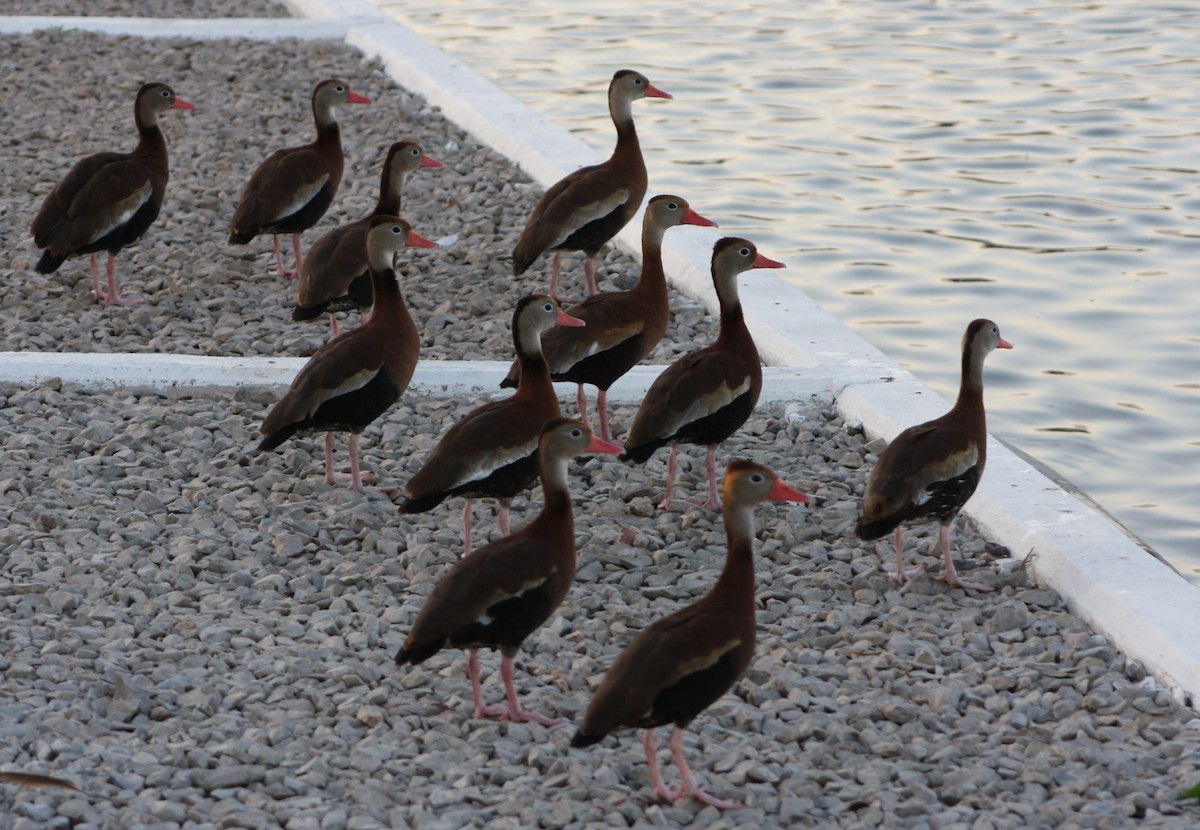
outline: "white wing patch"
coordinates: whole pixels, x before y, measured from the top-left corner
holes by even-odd
[[[521,444],[502,448],[491,452],[479,454],[473,458],[474,463],[464,467],[460,475],[452,486],[458,486],[465,483],[485,478],[497,469],[533,452],[537,446],[537,436]]]
[[[548,247],[553,248],[565,241],[572,233],[590,222],[604,217],[621,205],[628,199],[628,189],[622,188],[605,198],[580,207],[569,216],[563,224],[563,231],[557,239]]]
[[[126,222],[152,197],[152,186],[148,180],[137,190],[128,197],[115,205],[116,213],[111,217],[110,221],[96,231],[89,241],[89,244],[95,242]]]
[[[354,391],[368,384],[379,373],[379,368],[361,370],[348,378],[335,388],[319,388],[313,392],[310,404],[304,417],[311,417],[324,402],[337,397]]]
[[[325,174],[316,180],[301,187],[293,193],[293,198],[288,202],[272,217],[272,221],[277,221],[291,215],[302,208],[316,196],[329,180],[329,175]]]
[[[672,432],[682,426],[713,414],[747,392],[751,385],[751,379],[747,376],[735,389],[724,384],[709,394],[695,399],[688,408],[679,413],[670,428]]]

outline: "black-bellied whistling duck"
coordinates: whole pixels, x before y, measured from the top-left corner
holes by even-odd
[[[560,408],[542,352],[542,333],[555,326],[581,327],[583,322],[563,312],[549,295],[533,295],[520,299],[513,316],[512,335],[522,376],[516,393],[511,397],[481,405],[455,424],[445,433],[420,469],[406,485],[407,499],[400,505],[401,512],[410,514],[428,511],[449,497],[466,496],[463,514],[464,556],[471,552],[471,498],[492,497],[500,500],[500,533],[508,535],[508,505],[511,498],[531,486],[537,479],[537,448],[543,424],[560,415]]]
[[[336,78],[321,81],[315,88],[312,97],[312,108],[317,134],[314,142],[301,146],[277,150],[257,167],[244,188],[230,225],[229,244],[246,244],[260,234],[272,233],[278,274],[295,277],[302,267],[301,233],[316,223],[325,213],[337,192],[343,173],[344,161],[340,129],[334,114],[336,107],[348,103],[370,104],[370,99],[354,93],[346,83]],[[282,233],[291,233],[296,267],[290,270],[284,268],[278,235]]]
[[[883,450],[869,477],[863,497],[862,512],[854,533],[863,540],[874,540],[894,531],[897,582],[901,585],[923,572],[923,565],[907,571],[903,568],[903,524],[937,519],[940,526],[940,545],[944,561],[944,574],[938,579],[954,586],[989,592],[993,587],[960,579],[953,563],[949,536],[951,523],[978,486],[985,465],[987,436],[983,396],[983,368],[986,357],[996,348],[1011,349],[1013,345],[1001,337],[996,323],[986,319],[976,319],[969,324],[962,339],[961,377],[959,394],[952,410],[939,418],[904,430]]]
[[[313,320],[328,312],[332,336],[339,334],[335,313],[356,308],[365,313],[370,308],[372,300],[371,281],[366,259],[365,236],[371,218],[380,215],[399,215],[403,186],[407,176],[419,168],[441,168],[442,163],[426,155],[418,143],[410,139],[393,143],[385,156],[378,200],[373,210],[363,218],[344,224],[321,236],[311,248],[301,267],[292,319],[296,321]]]
[[[683,756],[683,730],[701,712],[714,702],[742,676],[752,660],[756,636],[754,567],[753,563],[754,509],[764,499],[807,502],[809,497],[782,482],[768,468],[740,458],[729,464],[724,481],[724,515],[728,544],[725,566],[716,584],[703,599],[653,623],[622,651],[605,676],[571,744],[576,748],[594,744],[621,726],[646,728],[644,745],[655,797],[670,802],[687,795],[720,809],[737,808],[740,804],[715,798],[699,788]],[[669,744],[682,777],[680,790],[667,789],[658,770],[653,730],[670,722],[675,726]]]
[[[716,484],[716,446],[739,428],[750,416],[761,392],[762,376],[759,355],[743,317],[736,281],[738,274],[753,268],[784,268],[783,264],[760,255],[753,243],[741,238],[726,237],[715,243],[711,271],[720,309],[720,330],[717,340],[709,347],[687,354],[673,363],[655,380],[640,406],[626,437],[623,459],[643,463],[660,447],[670,443],[665,499],[659,506],[665,510],[671,505],[676,463],[676,445],[681,442],[707,446],[706,462],[709,490],[706,507],[720,508]]]
[[[358,461],[358,434],[399,399],[411,380],[419,356],[419,335],[407,308],[393,266],[393,255],[403,247],[436,247],[433,243],[413,232],[407,222],[391,215],[372,218],[365,241],[375,297],[374,312],[367,324],[343,334],[318,349],[299,372],[285,396],[269,412],[261,428],[260,451],[273,449],[298,432],[325,431],[325,482],[333,485],[341,478],[334,474],[332,455],[333,431],[349,431],[350,475],[344,482],[359,493],[364,491]]]
[[[608,417],[606,395],[612,384],[653,351],[665,333],[669,317],[669,303],[661,253],[663,239],[667,229],[683,224],[710,226],[714,224],[691,209],[686,201],[676,196],[664,195],[651,198],[644,216],[642,238],[643,258],[641,275],[635,286],[629,291],[598,293],[569,308],[568,313],[586,322],[586,327],[549,331],[543,338],[542,347],[554,381],[570,381],[578,384],[577,400],[581,419],[588,420],[584,383],[591,383],[598,388],[597,405],[601,439],[613,441]],[[501,386],[515,386],[520,376],[519,364],[514,364]]]
[[[593,258],[605,244],[628,223],[641,205],[647,188],[647,174],[632,116],[632,102],[644,97],[671,98],[669,94],[654,87],[643,74],[624,68],[615,73],[608,89],[609,110],[617,131],[617,142],[611,157],[603,163],[582,168],[564,177],[543,194],[536,205],[514,249],[513,275],[520,276],[546,251],[554,251],[549,294],[556,298],[562,250],[584,251],[588,295],[596,293]]]
[[[575,578],[576,556],[572,507],[567,482],[569,459],[585,453],[617,453],[620,448],[596,438],[582,422],[555,417],[544,425],[539,439],[539,465],[545,501],[542,511],[533,521],[505,537],[481,547],[452,566],[427,598],[404,644],[395,657],[397,664],[419,664],[447,646],[467,649],[475,718],[493,717],[516,722],[535,721],[546,726],[561,722],[521,708],[513,681],[513,659],[524,639],[550,617],[561,603]],[[502,654],[501,670],[508,705],[486,706],[483,702],[476,649],[486,647],[497,648]]]
[[[122,248],[138,240],[158,216],[169,177],[168,148],[158,124],[159,115],[169,109],[193,110],[194,105],[182,99],[165,83],[142,84],[135,99],[135,119],[139,140],[132,153],[105,152],[89,156],[77,162],[47,196],[31,225],[34,242],[43,253],[35,267],[40,274],[54,273],[68,257],[89,253],[94,297],[108,305],[130,305],[145,302],[143,297],[121,295],[116,284],[116,256]],[[108,251],[106,267],[107,291],[101,289],[96,252]]]

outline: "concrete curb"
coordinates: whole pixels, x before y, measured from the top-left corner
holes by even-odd
[[[989,445],[989,466],[979,491],[964,510],[990,538],[1022,556],[1032,551],[1031,575],[1064,595],[1071,607],[1130,656],[1139,660],[1182,701],[1193,706],[1200,692],[1200,597],[1192,585],[1129,539],[1110,520],[1056,485],[994,439]],[[603,160],[595,151],[527,108],[467,67],[419,38],[384,10],[400,5],[383,0],[286,0],[290,10],[310,21],[270,21],[266,33],[247,21],[235,21],[237,32],[229,33],[229,21],[140,21],[127,19],[55,18],[52,26],[141,35],[207,37],[342,37],[370,58],[378,57],[394,80],[440,107],[445,116],[506,156],[544,187],[577,167]],[[906,426],[943,413],[949,404],[820,308],[802,292],[772,275],[758,272],[745,277],[740,294],[763,359],[781,369],[772,370],[771,395],[815,396],[834,403],[845,418],[862,422],[868,434],[890,439]],[[717,234],[689,228],[668,239],[663,253],[668,276],[677,289],[714,307],[707,257]],[[498,364],[455,363],[450,371],[423,363],[416,387],[456,393],[486,389]],[[117,382],[116,367],[101,369],[103,355],[67,359],[51,375],[64,376],[68,362],[81,367],[74,383]],[[268,359],[265,367],[249,361],[241,371],[282,384],[297,370],[287,359]],[[654,377],[657,367],[643,367],[613,389],[613,400],[630,399]],[[20,369],[10,354],[0,356],[0,381],[25,384],[45,370]],[[616,241],[638,255],[640,221],[635,220]],[[121,364],[140,364],[146,385],[167,367],[122,356]],[[16,25],[34,18],[9,18],[6,24]],[[213,377],[227,377],[232,368],[220,368]],[[187,371],[201,371],[194,362]]]

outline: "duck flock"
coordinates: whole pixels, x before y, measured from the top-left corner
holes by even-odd
[[[751,418],[762,390],[761,362],[738,299],[737,278],[748,270],[783,268],[742,237],[723,237],[712,248],[712,279],[720,309],[719,328],[709,345],[680,356],[654,381],[624,434],[614,436],[605,399],[610,386],[655,350],[670,327],[670,310],[661,253],[665,232],[681,225],[715,226],[680,196],[662,193],[646,200],[649,179],[634,125],[633,104],[643,98],[671,98],[640,72],[624,69],[612,75],[607,104],[618,137],[610,159],[567,175],[542,195],[512,251],[490,252],[497,259],[511,256],[513,279],[530,281],[531,292],[510,309],[494,309],[511,320],[514,361],[498,384],[516,392],[474,409],[444,432],[415,474],[399,488],[373,488],[359,462],[358,436],[403,397],[420,356],[421,338],[404,296],[405,285],[422,279],[406,249],[438,246],[403,218],[404,181],[419,170],[443,166],[411,138],[390,145],[381,171],[378,202],[366,216],[328,231],[303,251],[302,234],[316,226],[336,198],[345,165],[337,109],[371,102],[337,77],[320,81],[312,92],[315,140],[268,154],[248,176],[227,228],[230,246],[250,246],[272,237],[277,278],[290,280],[295,322],[328,319],[332,338],[313,353],[281,400],[262,415],[260,451],[271,451],[296,435],[324,434],[325,483],[394,498],[400,515],[439,510],[450,499],[463,498],[462,557],[437,574],[395,662],[400,666],[420,663],[448,646],[467,650],[475,717],[554,725],[561,722],[521,707],[513,681],[513,662],[524,640],[550,619],[571,589],[576,566],[575,506],[570,497],[569,462],[579,455],[614,455],[627,464],[644,464],[662,448],[668,452],[663,511],[674,504],[677,445],[705,446],[708,489],[702,507],[723,513],[727,539],[726,565],[705,598],[647,624],[609,667],[574,734],[571,745],[584,748],[625,727],[641,727],[654,797],[668,803],[687,796],[724,810],[742,806],[700,788],[683,757],[683,729],[745,674],[753,659],[756,635],[753,547],[755,506],[766,500],[808,502],[809,498],[753,459],[733,459],[719,475],[716,449]],[[902,528],[910,523],[938,522],[943,582],[980,593],[993,587],[958,576],[950,544],[950,525],[981,479],[987,454],[982,379],[985,358],[994,350],[1012,348],[993,321],[978,318],[967,325],[961,345],[962,379],[957,402],[942,418],[908,428],[880,454],[868,480],[855,533],[866,541],[892,535],[898,584],[919,577],[921,567],[905,569]],[[109,306],[137,305],[153,300],[120,292],[116,265],[121,250],[152,230],[168,186],[168,151],[159,118],[194,108],[165,83],[146,83],[133,102],[138,141],[132,152],[103,152],[78,161],[47,195],[31,224],[40,273],[53,273],[74,257],[88,256],[95,300]],[[623,291],[598,292],[594,259],[644,205],[641,272],[635,286]],[[499,650],[506,703],[487,704],[480,686],[477,649]],[[496,501],[500,538],[472,546],[472,499]],[[653,729],[672,724],[670,746],[682,783],[671,789],[659,771]],[[509,503],[541,481],[542,510],[514,529],[509,526]],[[553,385],[556,380],[577,383],[577,419],[564,418]],[[584,278],[577,287],[561,271],[562,252],[584,254]],[[333,459],[336,433],[349,434],[349,474],[338,473]],[[535,293],[528,272],[549,260],[547,291]],[[585,393],[587,384],[597,388],[595,435]],[[358,314],[359,324],[342,332],[337,315]],[[585,300],[568,301],[571,290],[587,290]],[[281,238],[291,235],[291,267]]]

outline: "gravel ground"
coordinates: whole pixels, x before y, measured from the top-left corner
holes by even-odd
[[[348,165],[331,212],[305,237],[306,249],[323,233],[374,208],[384,153],[393,140],[412,134],[447,168],[418,171],[407,183],[403,212],[421,234],[434,239],[457,234],[457,241],[445,249],[402,256],[407,301],[423,331],[423,358],[509,359],[512,354],[509,311],[522,295],[548,287],[548,257],[519,281],[512,278],[510,252],[539,194],[526,176],[387,78],[381,70],[341,43],[285,41],[273,48],[226,41],[159,40],[150,49],[129,47],[137,41],[81,33],[47,32],[1,39],[0,119],[11,126],[0,139],[14,184],[0,193],[0,280],[4,322],[0,350],[87,351],[146,351],[219,355],[307,354],[327,340],[327,322],[292,323],[293,285],[275,275],[269,236],[239,247],[227,245],[228,223],[247,176],[271,150],[312,140],[311,88],[324,77],[339,76],[375,103],[338,110]],[[148,78],[165,80],[197,110],[165,113],[161,121],[171,154],[172,174],[161,215],[139,244],[125,250],[117,261],[121,290],[145,295],[151,303],[130,309],[105,309],[91,300],[87,257],[69,260],[53,275],[39,275],[32,268],[38,256],[27,227],[46,194],[79,157],[103,150],[133,147],[132,101],[139,83]],[[677,322],[653,359],[665,363],[682,349],[676,332],[707,331],[700,305],[679,297],[673,303]],[[633,257],[610,249],[596,268],[603,288],[625,287],[637,279],[638,267]],[[563,290],[582,296],[582,256],[567,255]]]
[[[255,18],[288,17],[289,13],[281,1],[273,0],[156,0],[150,4],[142,0],[5,0],[0,6],[0,13],[9,16],[28,15],[99,16],[127,16],[169,18],[192,18],[203,19],[225,17],[251,17]]]
[[[1200,812],[1174,797],[1200,777],[1200,721],[1091,629],[968,527],[957,527],[954,540],[973,576],[998,586],[989,596],[947,590],[927,577],[897,591],[887,548],[849,536],[874,445],[815,402],[761,412],[721,453],[759,459],[820,500],[814,505],[759,508],[759,654],[747,678],[696,721],[687,746],[695,768],[714,795],[746,799],[749,809],[723,817],[694,803],[651,804],[639,739],[630,731],[587,751],[567,749],[572,730],[472,720],[462,654],[450,652],[402,671],[390,661],[436,577],[458,556],[460,503],[402,518],[390,501],[322,486],[320,440],[295,439],[273,454],[253,453],[258,424],[278,392],[94,394],[51,382],[33,389],[0,388],[0,643],[0,769],[65,776],[83,792],[0,786],[0,828],[257,828],[739,826],[1058,828],[1195,827]],[[270,274],[270,242],[229,250],[224,231],[243,178],[268,149],[308,139],[307,98],[316,79],[338,74],[377,103],[343,112],[349,172],[325,229],[371,208],[382,150],[397,135],[414,133],[451,168],[415,178],[405,212],[427,236],[461,235],[455,247],[413,256],[407,291],[431,358],[508,358],[507,308],[534,285],[513,285],[504,259],[536,194],[525,179],[340,45],[289,43],[275,50],[228,43],[157,41],[149,51],[125,40],[63,32],[3,40],[0,116],[11,186],[0,195],[4,349],[300,354],[324,341],[324,326],[298,327],[287,320],[288,286]],[[720,569],[725,543],[719,518],[694,505],[659,515],[665,452],[640,468],[601,458],[573,466],[581,583],[520,656],[518,682],[528,706],[577,722],[605,668],[640,627],[706,591]],[[122,285],[154,300],[144,308],[105,310],[89,301],[86,263],[74,260],[50,278],[34,274],[28,221],[48,188],[80,154],[131,144],[130,98],[146,77],[163,78],[200,108],[164,119],[175,167],[162,218],[127,258]],[[364,435],[364,464],[386,482],[403,483],[447,426],[479,401],[408,396]],[[703,495],[703,453],[688,448],[680,488]],[[705,331],[698,309],[677,303],[675,332]],[[609,252],[602,275],[628,281],[633,260]],[[495,655],[486,654],[486,690],[498,700]],[[933,569],[935,534],[913,534]],[[678,334],[656,360],[689,346]],[[617,434],[633,412],[613,407]],[[622,527],[638,532],[633,547],[618,541]],[[479,528],[494,531],[494,519],[477,508]],[[536,510],[536,493],[513,519]]]
[[[848,536],[871,457],[861,435],[815,405],[761,412],[723,452],[761,459],[820,500],[815,507],[767,506],[759,509],[759,647],[750,675],[695,722],[688,753],[713,793],[745,798],[750,808],[727,817],[692,803],[653,805],[638,737],[629,731],[591,750],[569,750],[570,729],[474,721],[462,653],[448,651],[416,669],[399,670],[391,662],[434,579],[458,556],[460,501],[420,516],[402,517],[389,500],[322,486],[319,441],[295,440],[276,453],[253,453],[257,426],[275,393],[246,391],[233,395],[93,394],[51,383],[0,397],[6,448],[0,472],[0,564],[4,704],[0,708],[0,768],[64,775],[84,793],[0,787],[11,814],[3,827],[285,827],[289,828],[650,826],[1029,827],[1194,826],[1198,814],[1173,799],[1195,776],[1199,720],[1066,609],[1058,596],[994,565],[1004,555],[966,529],[955,533],[965,566],[999,589],[989,596],[947,590],[925,577],[897,591],[886,551]],[[664,458],[639,468],[604,457],[572,466],[580,562],[577,586],[547,625],[532,636],[518,663],[525,705],[577,722],[604,670],[639,628],[706,591],[722,563],[724,540],[720,519],[696,505],[659,515]],[[409,396],[364,437],[365,464],[385,481],[402,483],[421,462],[437,434],[477,401]],[[703,493],[703,453],[686,452],[681,487],[698,497]],[[497,659],[487,653],[485,689],[498,699]],[[536,509],[537,494],[515,506],[517,522]],[[934,535],[925,530],[922,551],[932,568]],[[494,518],[477,507],[479,528],[494,532]],[[638,531],[633,547],[618,541],[622,526]],[[630,407],[615,407],[616,423],[629,423]]]

